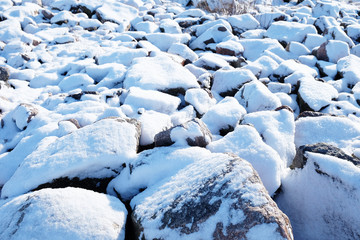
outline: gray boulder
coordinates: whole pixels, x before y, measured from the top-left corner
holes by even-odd
[[[360,165],[360,161],[357,157],[348,155],[344,151],[339,148],[329,144],[325,143],[317,143],[315,144],[311,144],[300,146],[297,150],[296,155],[291,166],[289,167],[292,169],[298,168],[302,168],[306,165],[307,159],[306,155],[305,157],[305,152],[309,152],[318,153],[335,157],[345,160],[349,161],[356,165]]]
[[[257,239],[260,230],[267,239],[293,239],[291,226],[288,218],[278,208],[276,204],[269,196],[256,172],[248,162],[236,156],[228,154],[210,154],[187,166],[172,177],[162,181],[134,197],[130,204],[133,210],[132,218],[138,239],[242,239]]]

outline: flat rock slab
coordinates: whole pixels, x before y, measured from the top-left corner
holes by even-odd
[[[181,238],[192,239],[250,239],[260,229],[265,230],[267,239],[292,239],[292,232],[289,220],[277,207],[264,188],[259,177],[256,172],[248,162],[234,155],[222,154],[213,154],[200,159],[181,170],[171,178],[162,181],[134,197],[130,203],[133,210],[132,216],[139,239],[177,239]]]
[[[115,240],[124,239],[125,235],[125,224],[127,215],[127,211],[123,203],[114,197],[78,188],[67,188],[63,189],[45,189],[27,194],[8,200],[0,200],[0,239],[48,239],[51,235],[51,239],[100,239]]]
[[[36,188],[42,184],[48,183],[58,178],[64,177],[75,178],[73,177],[84,178],[92,177],[97,178],[108,177],[116,174],[111,170],[122,168],[122,164],[126,161],[136,156],[140,135],[140,124],[135,120],[127,120],[119,118],[105,119],[88,126],[82,128],[70,134],[60,138],[54,137],[50,137],[46,138],[40,142],[38,148],[26,158],[3,188],[1,198],[10,197],[25,193]]]

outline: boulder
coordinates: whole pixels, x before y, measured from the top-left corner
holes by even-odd
[[[21,130],[25,130],[34,117],[38,114],[38,111],[33,105],[22,103],[14,110],[12,117],[15,122],[17,127]]]
[[[258,80],[252,81],[243,85],[238,92],[234,96],[239,102],[249,113],[251,112],[271,110],[275,110],[276,108],[281,106],[281,103],[278,97],[269,90],[263,83]]]
[[[112,240],[124,239],[125,235],[125,227],[127,211],[123,203],[114,197],[78,188],[66,188],[62,189],[45,189],[27,194],[7,200],[0,200],[0,239],[45,239],[50,237],[54,239],[114,239]],[[91,219],[90,221],[85,219]]]
[[[213,152],[225,153],[230,152],[235,154],[249,162],[250,162],[259,175],[266,189],[271,196],[275,193],[280,186],[281,182],[281,175],[282,171],[285,167],[285,164],[277,152],[263,141],[261,136],[253,126],[245,125],[238,125],[233,132],[229,133],[221,139],[211,142],[206,148]]]
[[[196,118],[192,120],[159,133],[155,136],[154,141],[156,147],[165,146],[169,146],[173,144],[176,146],[180,146],[183,145],[205,147],[211,142],[212,138],[212,134],[204,123],[199,119]]]
[[[261,181],[256,172],[248,162],[236,156],[227,154],[212,154],[205,157],[199,157],[194,163],[190,164],[178,172],[171,178],[167,178],[134,197],[130,203],[133,210],[132,217],[136,234],[138,239],[175,239],[179,238],[198,239],[256,239],[260,230],[268,239],[292,239],[291,225],[287,217],[279,210],[262,185]]]
[[[187,103],[192,105],[201,116],[207,112],[210,108],[216,104],[216,100],[213,97],[210,91],[207,91],[203,89],[198,88],[194,88],[192,89],[188,89],[185,94],[184,99]]]
[[[255,29],[256,29],[259,27],[260,23],[250,14],[246,13],[247,14],[236,15],[232,15],[227,19],[228,21],[231,25],[233,29],[234,33],[238,35],[248,30]]]
[[[196,147],[177,147],[171,146],[169,147],[161,147],[142,151],[137,157],[127,164],[125,168],[121,171],[119,175],[110,182],[107,188],[107,193],[119,197],[123,200],[126,201],[130,200],[145,189],[150,188],[163,180],[171,177],[188,165],[195,162],[204,157],[212,155],[210,151],[204,148]]]
[[[244,52],[244,48],[243,47],[240,43],[233,40],[229,40],[220,43],[216,45],[216,53],[223,55],[238,56],[239,56]]]
[[[170,114],[177,110],[178,107],[181,102],[180,98],[173,96],[169,94],[158,91],[152,90],[144,90],[138,87],[131,87],[129,90],[124,102],[124,104],[129,105],[133,108],[134,111],[138,111],[138,109],[142,108],[146,110],[151,110],[156,111],[161,113]]]
[[[171,118],[169,115],[150,110],[151,111],[145,111],[142,113],[138,119],[140,121],[141,125],[141,130],[140,145],[143,146],[148,146],[152,144],[154,144],[155,135],[167,129],[172,127]]]
[[[221,96],[223,97],[230,96],[234,96],[239,89],[245,84],[249,82],[257,80],[256,76],[249,70],[240,68],[242,69],[223,70],[221,69],[215,72],[214,76],[213,83],[211,90],[217,93]]]
[[[306,76],[299,79],[299,84],[300,86],[298,90],[297,99],[301,112],[304,111],[319,111],[326,107],[330,104],[332,100],[338,98],[338,92],[332,85],[316,80],[310,76]],[[318,89],[315,95],[314,93],[314,89]]]
[[[243,117],[247,113],[244,107],[240,105],[238,101],[233,97],[226,97],[218,103],[212,107],[205,113],[201,119],[208,127],[212,134],[219,135],[225,135],[229,132],[233,131],[235,127]]]
[[[214,71],[218,70],[225,67],[229,68],[230,66],[229,62],[228,62],[220,55],[212,53],[204,53],[199,59],[193,63],[195,66],[203,68],[207,70]]]
[[[319,240],[332,239],[356,239],[360,236],[360,232],[357,227],[360,223],[359,217],[360,211],[353,207],[358,205],[360,201],[360,169],[351,162],[331,155],[344,156],[331,147],[326,146],[314,149],[324,150],[324,153],[319,153],[307,151],[304,154],[306,162],[302,169],[290,170],[282,179],[282,190],[276,200],[278,205],[287,215],[290,219],[293,227],[295,239]],[[319,135],[316,130],[312,130],[313,135]]]
[[[315,144],[310,144],[301,146],[297,149],[295,158],[294,158],[292,163],[290,167],[291,169],[300,168],[304,168],[304,167],[307,163],[306,151],[307,152],[317,153],[321,154],[331,156],[351,162],[355,165],[356,165],[360,166],[360,159],[356,157],[348,155],[344,151],[339,148],[329,144],[325,143],[317,143]]]
[[[286,166],[290,166],[294,158],[295,154],[295,146],[294,142],[295,128],[294,116],[292,110],[287,106],[283,106],[273,111],[262,111],[246,114],[244,118],[241,123],[244,124],[252,124],[260,134],[264,142],[276,150]]]
[[[316,114],[315,116],[305,117],[298,118],[295,122],[295,144],[297,148],[301,146],[309,144],[324,143],[330,144],[339,148],[346,152],[347,154],[352,155],[354,151],[358,148],[356,144],[357,139],[360,133],[360,128],[358,122],[347,117],[333,116],[326,114]]]
[[[100,7],[96,9],[96,15],[100,22],[104,23],[104,22],[108,21],[116,23],[122,25],[125,29],[129,26],[131,21],[138,15],[138,11],[137,9],[133,7],[120,2],[111,2],[111,4],[107,3],[104,4]],[[120,12],[123,14],[118,14]]]
[[[123,167],[123,163],[135,157],[139,143],[140,133],[140,125],[137,121],[132,119],[112,118],[107,118],[90,125],[86,126],[60,138],[54,136],[45,138],[38,144],[38,148],[25,158],[22,163],[16,170],[14,174],[5,184],[2,190],[2,197],[10,197],[25,193],[47,183],[56,183],[56,179],[63,178],[67,179],[79,178],[80,181],[87,178],[96,179],[104,179],[114,177]]]
[[[336,67],[339,74],[342,78],[343,82],[345,82],[348,87],[349,88],[353,88],[356,84],[360,82],[360,70],[358,66],[359,66],[360,62],[360,57],[358,57],[354,55],[350,55],[340,59]]]
[[[316,34],[317,32],[316,28],[312,25],[308,24],[304,24],[300,23],[283,21],[278,21],[280,22],[276,22],[272,23],[265,34],[265,36],[271,38],[276,39],[280,41],[284,41],[288,43],[292,41],[300,42],[304,41],[307,34]]]
[[[336,40],[330,40],[320,45],[322,46],[320,46],[316,51],[315,49],[315,56],[320,60],[328,61],[333,63],[337,63],[338,60],[349,55],[350,55],[350,49],[348,44],[342,41]]]
[[[226,27],[227,26],[222,24],[218,24],[216,25],[211,27],[194,40],[189,44],[190,48],[194,50],[201,49],[205,49],[208,44],[215,43],[219,43],[228,38],[232,36],[232,32]]]
[[[195,76],[188,70],[168,57],[162,56],[157,57],[151,57],[137,58],[132,62],[132,66],[128,70],[126,76],[124,80],[124,86],[127,90],[131,87],[139,87],[145,90],[158,90],[176,95],[180,93],[184,94],[187,89],[192,88],[198,88],[200,84],[198,84]],[[167,74],[171,71],[171,75]],[[142,66],[148,66],[145,68]]]

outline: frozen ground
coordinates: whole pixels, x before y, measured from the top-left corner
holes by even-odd
[[[304,0],[257,0],[250,4],[248,0],[202,1],[175,0],[171,1],[149,0],[23,0],[0,0],[0,217],[0,238],[5,239],[86,239],[307,239],[360,239],[360,184],[360,1]]]

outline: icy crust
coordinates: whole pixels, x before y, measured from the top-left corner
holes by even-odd
[[[63,189],[45,189],[30,193],[6,200],[0,200],[0,239],[46,239],[50,237],[57,240],[64,239],[106,239],[111,240],[124,239],[125,235],[125,224],[127,215],[127,211],[123,203],[114,197],[78,188],[67,188]]]
[[[277,201],[278,205],[290,217],[293,228],[295,239],[357,239],[360,235],[358,227],[359,222],[359,209],[352,207],[359,204],[360,199],[359,190],[360,170],[352,163],[339,158],[318,153],[314,153],[306,152],[307,162],[303,169],[297,169],[293,171],[289,171],[283,179],[282,184],[283,193]]]
[[[133,198],[130,204],[134,211],[132,215],[139,238],[152,239],[182,239],[186,238],[197,239],[225,239],[244,238],[247,234],[252,235],[251,229],[265,224],[266,233],[272,232],[271,236],[275,236],[279,239],[291,239],[292,237],[290,225],[286,216],[282,214],[268,195],[256,173],[249,163],[235,156],[226,154],[212,154],[205,157],[199,157],[197,161],[187,166],[172,177],[159,182]]]
[[[139,123],[133,120],[115,119],[105,119],[88,126],[82,128],[70,134],[60,138],[54,137],[48,137],[43,139],[39,144],[36,150],[26,157],[17,169],[14,174],[4,185],[1,194],[1,198],[16,196],[27,192],[34,189],[40,185],[61,177],[67,177],[72,178],[77,177],[81,179],[87,177],[100,178],[111,177],[117,172],[112,170],[121,169],[123,163],[135,157],[139,141],[140,129]]]

